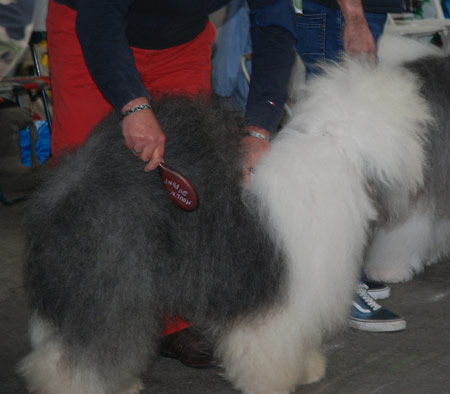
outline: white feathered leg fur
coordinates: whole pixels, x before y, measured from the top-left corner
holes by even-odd
[[[30,341],[34,351],[21,361],[17,371],[27,379],[27,388],[31,393],[40,394],[58,393],[63,394],[104,394],[108,393],[129,394],[137,394],[144,386],[139,379],[133,378],[121,388],[111,386],[110,382],[105,381],[97,372],[94,364],[90,368],[85,365],[78,367],[73,365],[70,361],[71,355],[65,349],[56,332],[52,326],[34,314],[30,321]]]
[[[280,310],[276,310],[257,321],[245,321],[237,325],[221,343],[219,349],[220,355],[225,364],[227,377],[246,393],[287,393],[300,383],[310,383],[323,377],[325,370],[325,361],[321,354],[320,346],[323,334],[345,323],[348,310],[346,301],[351,299],[358,273],[368,220],[374,217],[375,213],[365,193],[358,174],[332,136],[316,137],[301,134],[294,130],[286,131],[275,143],[270,154],[258,168],[252,182],[252,188],[266,200],[268,205],[262,208],[261,215],[268,215],[267,222],[284,249],[289,251],[289,289],[285,306]]]
[[[373,241],[368,249],[365,271],[369,277],[380,281],[396,283],[411,280],[414,276],[423,272],[425,265],[438,262],[441,258],[450,255],[450,222],[436,217],[427,211],[423,211],[416,207],[411,211],[409,216],[393,225],[388,225],[377,230]]]

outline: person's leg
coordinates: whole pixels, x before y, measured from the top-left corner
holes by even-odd
[[[327,59],[333,59],[337,58],[337,54],[343,49],[341,37],[342,35],[342,20],[340,12],[314,3],[307,0],[303,0],[303,14],[296,14],[296,25],[297,41],[296,48],[306,67],[307,77],[319,72]]]
[[[376,44],[378,44],[378,41],[380,37],[383,33],[387,18],[387,14],[385,13],[373,13],[365,12],[365,16],[369,26],[369,28],[372,34]]]
[[[330,61],[339,61],[341,56],[345,53],[344,45],[344,37],[343,39],[345,22],[342,12],[339,10],[329,10],[327,14],[326,38],[325,53],[325,62]]]
[[[308,77],[321,71],[320,66],[324,65],[326,61],[338,61],[340,56],[344,53],[344,47],[343,34],[345,22],[341,11],[328,8],[305,0],[303,3],[303,15],[296,15],[297,50],[305,65]],[[366,12],[365,16],[376,44],[383,32],[387,17],[386,13],[370,13]]]
[[[80,145],[86,139],[94,125],[113,109],[100,92],[91,77],[86,67],[80,45],[75,32],[75,21],[76,13],[68,7],[58,4],[51,0],[49,4],[47,24],[48,45],[53,97],[54,115],[52,129],[52,155],[57,158],[63,151],[70,150]]]

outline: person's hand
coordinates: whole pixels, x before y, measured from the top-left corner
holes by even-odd
[[[122,131],[125,141],[125,145],[137,156],[145,162],[148,162],[145,167],[145,171],[150,171],[156,168],[163,159],[165,144],[165,136],[152,110],[146,109],[127,115],[122,122]],[[137,105],[144,104],[148,104],[148,99],[144,98],[139,98],[129,102],[122,108],[122,112]]]
[[[376,45],[372,34],[369,28],[364,12],[361,0],[338,0],[338,3],[342,11],[345,23],[343,36],[344,44],[344,49],[347,54],[351,56],[365,56],[374,61],[376,58]]]
[[[241,139],[241,145],[244,153],[243,164],[243,179],[245,184],[249,184],[251,179],[251,172],[255,166],[259,161],[270,149],[270,143],[268,140],[248,135]],[[270,134],[267,130],[257,127],[253,126],[249,126],[245,128],[247,132],[250,131],[263,135],[269,138]]]
[[[367,58],[373,61],[376,59],[376,45],[373,37],[365,18],[357,18],[345,23],[343,38],[344,40],[344,49],[347,54],[351,56],[367,56]]]

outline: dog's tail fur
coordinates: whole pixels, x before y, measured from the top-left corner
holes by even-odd
[[[424,146],[432,117],[427,104],[420,92],[421,83],[414,74],[402,68],[375,65],[348,59],[343,64],[330,67],[325,76],[313,80],[305,93],[307,97],[294,109],[295,117],[280,134],[274,143],[270,154],[264,158],[256,173],[252,183],[261,200],[265,202],[274,234],[290,253],[291,266],[303,270],[301,291],[305,290],[304,296],[317,293],[315,298],[320,299],[319,293],[335,287],[341,281],[356,277],[355,261],[361,262],[362,250],[365,244],[365,232],[370,221],[377,218],[380,206],[385,207],[390,217],[397,216],[399,210],[408,208],[410,196],[415,194],[424,184],[426,157]],[[329,304],[332,297],[327,297],[328,303],[324,301],[323,322],[340,320],[328,318],[334,309],[340,315],[339,308]]]

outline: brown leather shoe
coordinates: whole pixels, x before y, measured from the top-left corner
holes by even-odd
[[[208,368],[217,366],[217,363],[214,357],[214,352],[213,345],[201,334],[199,330],[191,326],[182,330],[169,335],[162,338],[160,345],[160,354],[161,356],[175,359],[187,366],[195,368]]]

